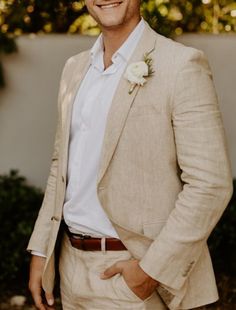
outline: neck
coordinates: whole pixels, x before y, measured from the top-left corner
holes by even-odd
[[[140,16],[135,20],[126,25],[123,25],[119,27],[112,29],[110,29],[102,28],[103,37],[104,49],[104,62],[105,68],[112,64],[111,60],[112,56],[120,47],[125,41],[140,21],[141,20]]]

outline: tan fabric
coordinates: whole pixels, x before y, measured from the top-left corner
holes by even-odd
[[[107,280],[101,280],[100,275],[105,269],[117,261],[131,259],[131,254],[127,251],[121,251],[91,252],[83,251],[76,249],[71,246],[67,236],[65,236],[63,242],[59,266],[61,281],[61,291],[63,310],[75,310],[82,309],[90,310],[119,309],[126,310],[130,309],[137,310],[154,310],[152,309],[162,310],[167,309],[156,292],[144,301],[143,301],[132,292],[125,282],[121,275],[117,275]]]
[[[120,81],[108,115],[97,185],[98,194],[101,204],[123,242],[133,257],[141,260],[141,267],[151,276],[162,283],[159,292],[169,309],[189,309],[213,302],[218,298],[214,275],[206,242],[209,235],[221,216],[232,194],[232,180],[222,120],[208,64],[202,52],[182,45],[157,34],[147,24],[143,35],[129,63],[142,60],[143,54],[152,50],[154,73],[143,87],[136,87],[132,94],[128,93],[130,85],[123,77]],[[54,248],[60,224],[65,193],[70,122],[73,101],[77,90],[89,65],[89,54],[87,51],[68,59],[62,75],[59,96],[59,118],[53,159],[44,201],[41,209],[29,244],[28,249],[45,253],[47,258],[43,281],[43,286],[46,291],[52,291],[54,279]]]

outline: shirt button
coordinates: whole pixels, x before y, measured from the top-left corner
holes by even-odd
[[[87,130],[87,126],[83,123],[82,122],[81,129],[83,131]]]

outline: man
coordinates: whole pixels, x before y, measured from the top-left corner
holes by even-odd
[[[54,250],[60,226],[65,226],[59,261],[63,309],[192,309],[215,301],[218,297],[210,258],[206,242],[209,235],[219,219],[232,194],[230,169],[221,118],[208,64],[202,52],[189,48],[158,35],[140,17],[138,0],[86,0],[86,6],[101,28],[102,33],[91,50],[81,53],[67,60],[62,76],[59,95],[59,118],[52,164],[44,200],[28,248],[32,255],[29,286],[38,309],[46,309],[53,305],[54,265]],[[45,292],[46,304],[41,300]]]

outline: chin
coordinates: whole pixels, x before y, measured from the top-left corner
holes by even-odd
[[[124,22],[122,18],[118,19],[117,18],[111,19],[113,18],[109,18],[105,19],[104,18],[101,22],[100,20],[100,26],[103,28],[114,28],[121,27],[119,26],[123,25],[123,21]]]
[[[104,21],[101,25],[102,28],[105,28],[109,29],[107,28],[112,29],[119,28],[122,24],[123,23],[112,22],[104,23]]]

